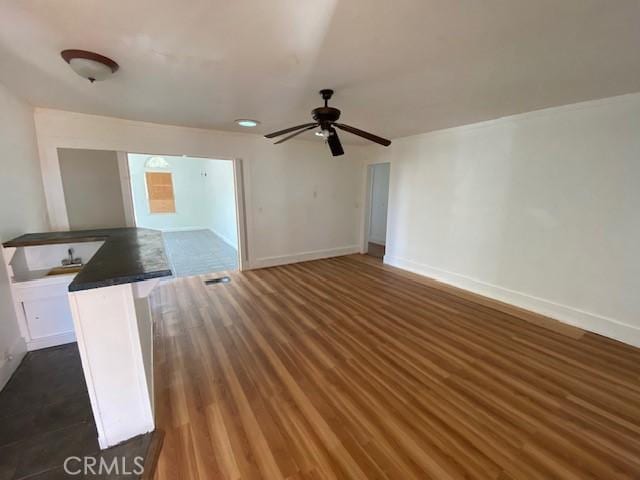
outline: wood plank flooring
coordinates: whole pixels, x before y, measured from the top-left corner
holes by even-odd
[[[166,431],[155,479],[463,479],[640,479],[640,350],[593,334],[555,331],[420,282],[384,266],[371,257],[355,255],[241,273],[231,272],[232,283],[204,286],[202,277],[179,278],[159,288],[151,298],[156,326],[156,405],[158,426]]]

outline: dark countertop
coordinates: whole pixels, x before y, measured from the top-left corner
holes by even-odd
[[[162,235],[159,231],[141,228],[114,228],[105,229],[36,233],[26,234],[3,243],[3,247],[22,247],[53,244],[96,241],[104,241],[104,243],[76,276],[69,286],[69,291],[77,291],[142,281],[149,279],[172,275],[165,253]]]

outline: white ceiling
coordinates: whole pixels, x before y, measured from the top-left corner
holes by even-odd
[[[343,122],[392,138],[563,104],[640,91],[640,0],[161,0],[0,0],[0,81],[35,105],[161,123],[239,131],[232,120],[243,117],[261,120],[260,134],[311,120],[309,111],[320,104],[319,88],[335,88],[334,105],[343,111]],[[58,54],[66,48],[90,49],[115,59],[122,67],[111,79],[93,85],[73,73]]]

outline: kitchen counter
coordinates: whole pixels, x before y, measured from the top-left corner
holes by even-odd
[[[96,430],[90,434],[97,435],[100,449],[106,449],[154,430],[153,320],[149,296],[162,278],[172,275],[165,253],[163,237],[160,231],[141,228],[104,229],[26,234],[4,243],[3,257],[10,275],[16,314],[31,350],[77,341]],[[71,246],[86,263],[75,276],[68,275],[50,276],[46,275],[53,265],[57,266]],[[23,274],[23,270],[45,274],[36,280],[16,281],[16,270]]]
[[[26,234],[3,243],[3,247],[22,247],[79,242],[105,241],[104,243],[75,277],[68,287],[71,292],[143,281],[154,278],[171,276],[172,272],[166,257],[162,235],[159,231],[141,228],[115,228],[105,229],[36,233]]]

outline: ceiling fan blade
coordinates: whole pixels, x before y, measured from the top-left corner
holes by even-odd
[[[345,154],[338,136],[337,131],[333,128],[329,129],[330,134],[327,139],[327,143],[330,149],[333,157],[338,156]]]
[[[279,131],[264,135],[267,138],[272,138],[276,137],[292,132],[296,130],[301,129],[312,126],[316,126],[318,124],[316,123],[306,123],[308,124],[297,125],[299,126],[292,127]]]
[[[388,146],[392,143],[390,140],[383,138],[367,132],[348,125],[338,123],[334,123],[335,126],[343,130],[366,139],[384,146]]]
[[[275,144],[279,144],[284,142],[298,135],[314,128],[316,128],[317,124],[312,124],[312,125],[305,128],[285,137],[273,143]]]

